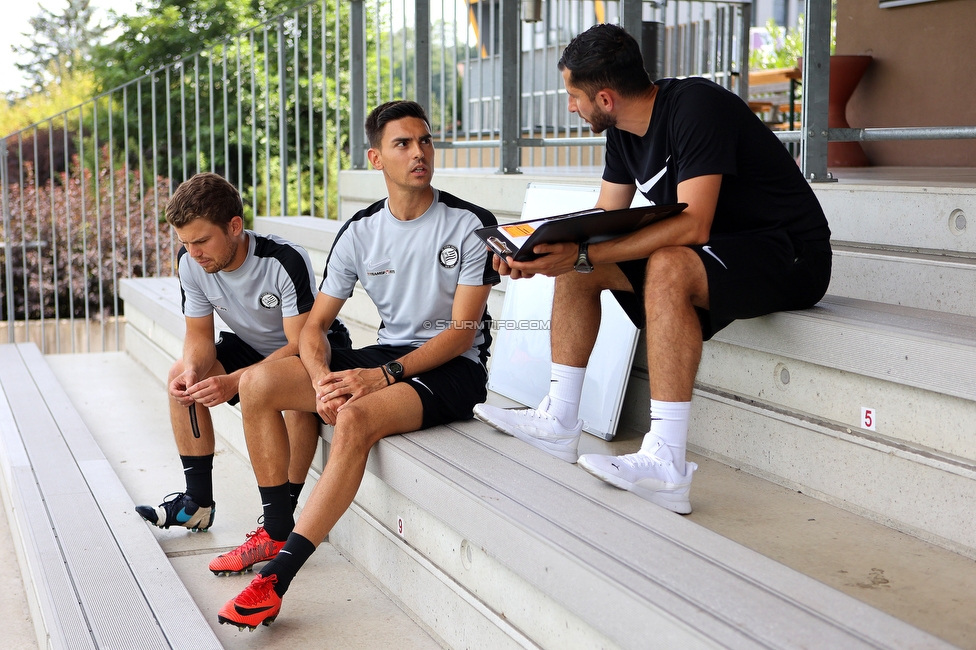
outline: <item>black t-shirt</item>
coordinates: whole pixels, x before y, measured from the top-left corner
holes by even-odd
[[[796,240],[829,239],[830,233],[824,213],[814,193],[785,147],[751,111],[742,99],[711,81],[699,78],[660,80],[649,129],[643,137],[613,128],[608,128],[604,180],[619,184],[634,184],[654,204],[677,203],[677,183],[703,175],[722,174],[723,178],[711,232],[715,234],[777,229],[786,229]]]

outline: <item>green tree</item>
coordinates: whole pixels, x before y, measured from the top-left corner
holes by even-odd
[[[337,0],[305,4],[297,0],[158,0],[137,6],[137,14],[120,18],[121,34],[115,41],[96,49],[93,69],[103,90],[128,86],[110,93],[114,108],[126,103],[128,116],[116,108],[113,123],[118,134],[125,120],[134,125],[140,112],[144,126],[154,113],[158,129],[130,147],[130,151],[159,152],[159,167],[176,182],[197,172],[212,169],[225,174],[249,197],[257,197],[259,213],[278,210],[273,198],[280,190],[280,157],[286,158],[290,198],[311,181],[302,178],[312,160],[316,181],[337,170],[339,153],[334,150],[336,123],[348,131],[348,47],[334,48],[335,39],[348,44],[348,3]],[[307,213],[311,210],[309,191],[304,190],[300,207],[291,199],[288,212]],[[322,59],[321,28],[323,5],[327,17],[325,63]],[[334,198],[313,193],[318,215],[324,211],[323,199],[334,208]],[[309,103],[315,128],[315,143],[308,142]],[[338,65],[343,92],[338,92],[333,72]],[[322,152],[323,118],[330,150]],[[334,32],[334,13],[340,12],[339,33]],[[307,24],[309,10],[315,16],[310,31]],[[294,136],[296,120],[300,121],[300,138]],[[300,159],[304,170],[300,173],[293,162]]]
[[[52,81],[59,82],[78,68],[82,68],[89,63],[93,49],[103,38],[108,28],[93,21],[93,9],[90,5],[90,0],[67,0],[67,6],[61,14],[40,6],[40,13],[29,20],[32,31],[23,35],[31,39],[31,44],[26,46],[11,46],[14,53],[20,57],[26,57],[26,61],[14,63],[16,67],[30,77],[32,91],[40,91]]]
[[[303,4],[297,0],[146,0],[137,3],[135,14],[118,16],[121,33],[114,41],[97,47],[93,54],[97,76],[104,89],[113,88],[151,71],[193,55],[235,34],[248,30],[289,9]]]

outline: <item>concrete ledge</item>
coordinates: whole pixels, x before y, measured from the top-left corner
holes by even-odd
[[[976,363],[976,319],[831,296],[809,310],[779,313],[759,318],[735,322],[715,336],[715,340],[823,365],[908,386],[972,400],[976,398],[976,387],[971,380],[972,369]]]
[[[35,346],[26,344],[0,346],[0,452],[3,481],[2,486],[40,647],[61,648],[146,648],[221,647],[148,528],[134,514],[134,505]]]

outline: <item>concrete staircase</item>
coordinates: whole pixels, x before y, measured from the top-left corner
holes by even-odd
[[[450,647],[939,647],[936,639],[693,523],[591,480],[587,475],[472,421],[384,440],[374,452],[356,502],[330,535],[330,540]],[[894,191],[843,184],[817,187],[839,244],[831,296],[815,309],[737,323],[707,346],[695,396],[692,450],[971,557],[976,556],[971,520],[976,460],[972,437],[972,386],[964,378],[975,339],[972,313],[936,311],[922,301],[936,291],[913,265],[965,272],[974,246],[919,250],[878,237],[874,241],[844,221],[870,220],[870,205],[859,206],[858,196],[878,192],[894,205],[902,205]],[[179,351],[179,306],[166,281],[137,281],[122,288],[127,307],[127,351],[159,375]],[[594,183],[598,172],[586,177],[438,173],[437,186],[486,206],[502,219],[517,219],[527,182]],[[646,423],[646,370],[642,348],[632,369],[620,442],[585,440],[584,450],[624,454]],[[256,218],[256,230],[281,234],[308,247],[317,268],[322,266],[339,224],[309,218]],[[909,189],[940,224],[974,211],[974,192]],[[384,195],[382,180],[376,172],[347,172],[340,177],[344,216]],[[375,330],[378,318],[367,297],[357,291],[341,314],[359,332]],[[239,411],[228,408],[214,422],[230,444],[241,447]],[[894,273],[884,265],[900,265],[916,297],[899,302],[884,279]],[[874,432],[860,427],[860,406],[870,407],[877,416]],[[500,315],[505,283],[493,290],[489,309]],[[877,290],[867,287],[871,274],[854,263],[876,268]],[[891,228],[862,226],[861,232],[891,234]]]

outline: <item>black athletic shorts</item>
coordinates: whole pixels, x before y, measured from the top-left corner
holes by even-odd
[[[706,245],[691,247],[702,260],[707,275],[710,309],[696,308],[702,328],[703,340],[707,340],[734,320],[757,317],[775,312],[811,308],[826,294],[831,272],[831,249],[828,239],[807,241],[793,239],[785,230],[744,233],[714,234]],[[639,329],[645,326],[644,291],[647,259],[618,263],[621,269],[634,288],[635,292],[613,291],[614,297]]]
[[[230,331],[221,331],[216,342],[216,358],[221,364],[227,374],[252,365],[264,360],[265,356],[255,350],[237,335]],[[335,319],[328,333],[328,338],[333,349],[352,347],[348,330],[340,319]],[[231,405],[236,405],[239,401],[239,395],[235,394],[228,402]]]
[[[234,333],[229,331],[221,331],[216,342],[216,358],[225,370],[226,374],[230,374],[238,370],[262,361],[265,357],[255,350]],[[231,405],[236,405],[239,401],[239,395],[235,394],[228,402]]]
[[[463,357],[456,357],[441,366],[418,375],[405,378],[403,382],[411,386],[418,394],[422,402],[423,416],[421,428],[427,428],[446,423],[471,418],[473,406],[485,401],[487,397],[487,373],[483,365]],[[409,346],[374,345],[358,349],[333,349],[330,370],[337,371],[358,368],[374,368],[404,356],[416,348]]]

